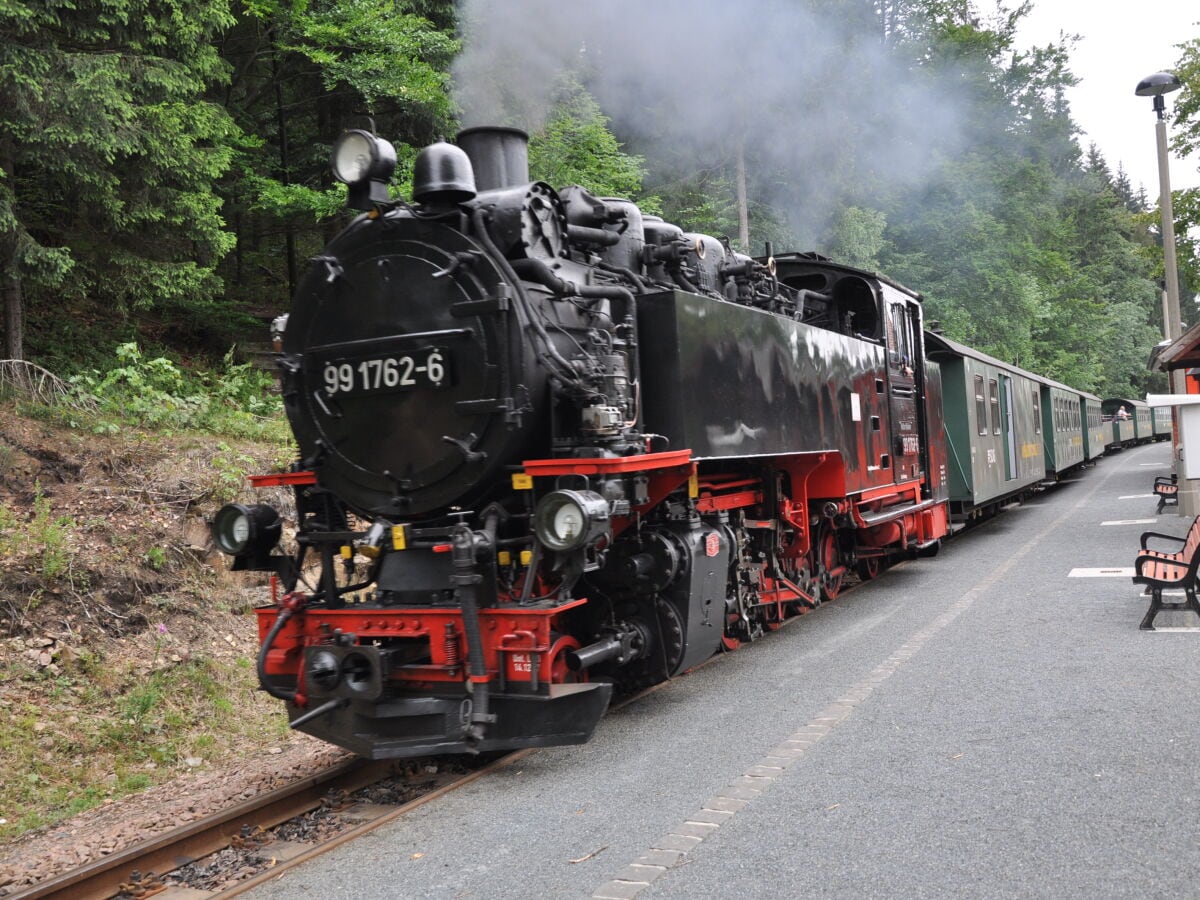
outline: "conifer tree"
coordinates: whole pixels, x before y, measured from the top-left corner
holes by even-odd
[[[205,90],[227,77],[213,38],[232,22],[226,0],[8,0],[0,5],[0,282],[3,286],[5,355],[22,359],[30,328],[45,335],[37,343],[52,357],[71,351],[64,305],[85,298],[97,306],[126,310],[173,303],[209,304],[221,294],[213,266],[231,245],[212,186],[229,165],[236,127],[222,107],[204,99]]]

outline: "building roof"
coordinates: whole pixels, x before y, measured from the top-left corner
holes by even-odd
[[[1156,345],[1151,353],[1148,366],[1152,370],[1169,371],[1200,366],[1200,324],[1192,326],[1175,341],[1163,341]]]

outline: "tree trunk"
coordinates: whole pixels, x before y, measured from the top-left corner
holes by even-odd
[[[282,85],[279,75],[279,51],[272,36],[271,42],[272,56],[271,60],[272,74],[275,86],[280,162],[280,180],[283,185],[290,185],[290,166],[287,121]],[[290,217],[284,222],[285,234],[285,248],[289,298],[295,294],[297,278],[295,239],[294,229]]]
[[[10,359],[23,359],[24,324],[22,282],[12,254],[3,263],[3,280],[5,351],[6,357]]]
[[[748,214],[748,206],[744,139],[740,137],[736,141],[735,154],[737,203],[739,227],[739,238],[742,252],[751,256]]]
[[[0,235],[0,293],[3,297],[3,313],[6,359],[23,359],[24,325],[22,282],[17,260],[18,234],[15,228],[12,232]],[[11,154],[0,146],[0,167],[11,190],[14,180],[15,165]]]

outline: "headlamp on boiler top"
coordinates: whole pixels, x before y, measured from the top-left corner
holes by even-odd
[[[343,133],[334,143],[330,159],[332,172],[336,178],[349,186],[348,205],[352,208],[368,210],[375,204],[389,201],[387,183],[396,167],[397,158],[395,149],[391,143],[363,130],[353,129]]]

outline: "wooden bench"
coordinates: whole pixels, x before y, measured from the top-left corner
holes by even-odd
[[[1183,537],[1148,531],[1141,534],[1139,556],[1150,556],[1173,560],[1181,560],[1189,558],[1200,544],[1200,516],[1196,516],[1187,533]],[[1151,540],[1167,542],[1177,548],[1173,550],[1156,550],[1149,546]]]
[[[1159,497],[1156,514],[1160,514],[1166,504],[1178,505],[1178,495],[1179,487],[1176,474],[1169,476],[1159,476],[1154,479],[1153,493]]]
[[[1197,600],[1196,590],[1197,572],[1200,567],[1200,539],[1192,538],[1198,527],[1195,521],[1186,538],[1174,540],[1183,542],[1183,547],[1172,554],[1143,549],[1135,559],[1133,583],[1146,585],[1150,589],[1151,599],[1149,609],[1139,626],[1140,630],[1154,630],[1153,620],[1161,610],[1192,610],[1200,618],[1200,604]],[[1184,602],[1163,603],[1162,592],[1167,589],[1183,589],[1186,598]],[[1147,532],[1143,537],[1143,545],[1148,537],[1170,537]]]

